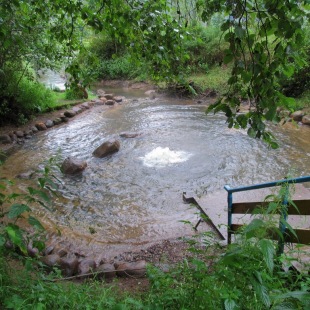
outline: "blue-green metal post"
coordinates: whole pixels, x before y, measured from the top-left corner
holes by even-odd
[[[287,184],[285,190],[284,196],[282,201],[281,210],[280,216],[279,229],[281,233],[281,236],[278,243],[278,255],[282,254],[284,250],[285,236],[286,227],[285,223],[287,220],[287,208],[288,204],[289,188],[289,184]]]
[[[227,185],[225,185],[225,188],[228,193],[227,201],[228,203],[228,225],[227,230],[228,244],[232,243],[231,242],[231,234],[232,216],[232,205],[233,201],[232,192],[230,191],[230,187]]]

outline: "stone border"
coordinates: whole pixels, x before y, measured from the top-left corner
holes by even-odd
[[[8,156],[15,150],[17,145],[22,145],[40,131],[44,131],[51,128],[68,122],[72,118],[81,113],[95,106],[112,106],[126,102],[125,97],[121,96],[114,96],[114,94],[106,94],[105,91],[101,89],[97,91],[98,99],[94,99],[74,106],[67,110],[61,113],[56,117],[49,119],[45,121],[37,121],[34,125],[22,130],[23,129],[12,130],[9,132],[0,135],[0,146],[4,154],[0,154],[0,160],[4,160]]]

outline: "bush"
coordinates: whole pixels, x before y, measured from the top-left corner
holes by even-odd
[[[303,30],[305,34],[303,47],[300,49],[303,54],[303,64],[295,64],[296,69],[292,77],[288,78],[284,78],[280,79],[280,83],[282,86],[283,91],[286,96],[296,97],[300,97],[304,93],[310,89],[310,26],[308,23]]]
[[[185,49],[189,55],[190,59],[187,64],[190,68],[188,69],[193,73],[201,72],[202,73],[207,73],[210,67],[216,64],[221,64],[223,60],[224,55],[225,43],[220,41],[221,31],[219,27],[211,26],[205,26],[198,24],[188,29],[188,31],[190,34],[190,40],[186,40],[184,44]]]
[[[100,36],[94,37],[91,39],[86,49],[79,55],[79,59],[78,61],[80,66],[79,70],[82,77],[80,80],[85,80],[90,76],[92,80],[101,79],[132,79],[136,78],[145,79],[146,73],[146,65],[138,65],[130,56],[126,47],[118,42],[118,41],[107,34],[101,34]]]
[[[135,63],[133,63],[129,55],[125,55],[120,57],[108,60],[105,60],[101,62],[99,70],[99,78],[108,79],[131,79],[135,78],[143,73],[142,68],[137,67]]]
[[[21,78],[15,74],[10,74],[9,69],[6,77],[6,81],[1,81],[0,84],[2,87],[0,94],[0,125],[9,122],[17,122],[21,124],[25,123],[29,118],[32,115],[37,113],[46,111],[56,105],[56,98],[53,92],[45,87],[45,86],[35,81],[31,73],[29,72]]]

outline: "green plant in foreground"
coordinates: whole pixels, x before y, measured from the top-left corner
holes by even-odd
[[[310,302],[310,276],[306,274],[299,274],[293,271],[285,272],[282,268],[282,262],[292,259],[287,254],[277,255],[278,243],[269,239],[267,232],[273,230],[283,239],[278,224],[279,220],[275,221],[273,217],[282,206],[283,196],[288,194],[284,187],[278,195],[269,196],[269,206],[260,218],[255,218],[237,234],[235,242],[228,247],[223,255],[210,265],[206,263],[211,259],[207,256],[203,259],[194,259],[181,264],[168,274],[154,268],[150,268],[149,275],[152,285],[152,289],[147,301],[157,309],[269,309],[306,309]],[[281,221],[291,230],[287,222],[282,217]],[[288,195],[287,198],[291,202]]]
[[[306,309],[310,302],[310,277],[306,274],[300,274],[282,269],[282,263],[290,261],[294,258],[287,254],[277,255],[278,243],[269,239],[266,232],[274,229],[281,237],[281,232],[278,227],[278,220],[274,219],[275,214],[283,207],[282,203],[284,195],[291,204],[289,196],[284,186],[278,195],[273,195],[266,197],[270,204],[262,215],[256,215],[249,225],[245,225],[237,234],[235,242],[225,249],[220,250],[222,254],[218,255],[218,248],[210,240],[211,234],[207,234],[204,244],[207,248],[196,250],[194,257],[183,262],[166,273],[152,266],[148,267],[148,276],[151,283],[151,289],[138,298],[121,293],[115,288],[96,281],[90,281],[82,284],[63,282],[52,282],[54,274],[47,275],[43,272],[32,268],[32,261],[28,258],[24,259],[25,268],[11,268],[3,254],[4,247],[0,247],[0,305],[5,309],[223,309],[227,310],[234,309],[270,309],[274,310],[293,309]],[[39,179],[39,188],[43,188],[44,193],[46,188],[55,189],[55,184],[44,177]],[[31,194],[26,194],[32,202],[47,201],[44,194],[30,190],[36,197]],[[4,225],[4,232],[3,236],[14,242],[17,247],[23,249],[23,239],[14,239],[7,232]],[[9,200],[4,199],[9,196],[2,193],[1,197],[2,205]],[[51,168],[45,168],[44,172],[45,176],[49,175]],[[21,217],[15,216],[11,220],[17,220]],[[191,240],[190,245],[194,245],[195,241]],[[16,198],[10,197],[14,203]],[[20,210],[12,213],[19,214]]]
[[[11,243],[13,247],[18,248],[21,253],[27,256],[27,245],[31,242],[33,243],[33,247],[36,247],[39,251],[44,249],[44,243],[42,240],[44,229],[40,222],[31,214],[31,206],[40,205],[47,209],[48,209],[51,202],[51,198],[50,194],[55,194],[57,189],[57,184],[55,183],[53,175],[50,175],[54,159],[52,157],[42,172],[42,176],[38,178],[38,182],[36,187],[28,186],[26,193],[9,193],[9,188],[13,185],[12,181],[2,178],[0,180],[0,216],[1,220],[0,225],[0,250],[4,248],[5,244]],[[32,236],[24,230],[18,225],[18,221],[25,221],[36,230]]]

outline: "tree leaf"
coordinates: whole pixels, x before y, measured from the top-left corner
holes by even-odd
[[[23,204],[13,204],[10,208],[10,209],[7,216],[11,219],[19,217],[22,213],[31,211],[31,210],[27,205]]]
[[[6,238],[2,235],[0,235],[0,247],[3,247],[6,241]]]
[[[263,239],[259,241],[259,245],[260,249],[263,254],[263,257],[266,263],[268,269],[271,274],[273,272],[274,264],[274,257],[275,251],[273,242],[271,240]]]
[[[44,230],[44,228],[40,222],[40,221],[35,218],[36,217],[29,216],[28,221],[29,224],[33,226],[37,229],[40,230]]]
[[[224,302],[225,310],[231,310],[235,309],[236,305],[235,301],[232,299],[226,299]]]
[[[258,272],[254,272],[253,276],[250,280],[253,287],[258,296],[266,307],[269,309],[271,304],[271,303],[267,288],[263,285],[262,277],[260,273]]]
[[[225,55],[223,60],[224,64],[228,64],[229,63],[233,60],[234,56],[233,54],[227,54]]]
[[[23,253],[26,254],[26,248],[23,242],[23,239],[22,232],[19,226],[10,223],[5,227],[5,231],[7,232],[9,238],[12,242],[14,245],[18,246]]]

